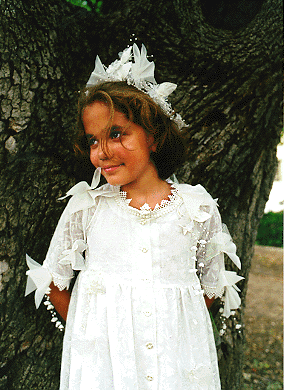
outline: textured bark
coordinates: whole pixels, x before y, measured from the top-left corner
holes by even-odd
[[[42,306],[36,312],[32,297],[24,298],[25,280],[25,252],[29,253],[36,261],[43,261],[54,228],[65,203],[55,200],[78,180],[90,180],[90,164],[74,159],[71,140],[75,122],[77,91],[84,84],[93,68],[95,54],[99,53],[104,63],[112,61],[120,50],[125,48],[132,33],[138,37],[138,43],[144,42],[156,62],[156,74],[158,81],[173,81],[179,86],[171,101],[189,124],[189,158],[187,164],[177,173],[180,179],[190,184],[202,183],[214,197],[219,197],[220,211],[238,247],[238,253],[242,260],[244,281],[240,283],[244,308],[248,274],[258,225],[271,189],[276,167],[276,149],[282,128],[282,2],[278,0],[252,1],[234,0],[229,8],[224,0],[161,0],[118,1],[104,0],[102,16],[70,5],[66,1],[46,0],[2,0],[0,4],[1,14],[0,39],[0,95],[1,107],[0,130],[1,203],[0,214],[0,335],[0,389],[38,389],[45,390],[58,388],[62,337],[49,323],[49,315]],[[237,333],[234,321],[230,321],[219,351],[221,377],[224,390],[241,390],[244,332]],[[213,309],[214,315],[220,306],[218,302]],[[239,314],[241,324],[244,309]]]

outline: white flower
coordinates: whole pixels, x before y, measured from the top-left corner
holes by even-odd
[[[188,234],[186,233],[191,233],[193,229],[194,223],[192,220],[190,223],[185,226],[179,225],[182,229],[183,236],[184,235]]]

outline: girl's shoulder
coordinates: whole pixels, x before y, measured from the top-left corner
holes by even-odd
[[[203,222],[210,218],[213,213],[217,211],[217,199],[213,199],[213,198],[202,185],[199,184],[194,186],[187,184],[175,184],[175,186],[178,190],[180,195],[182,198],[188,213],[190,215],[191,219],[195,220],[199,222]]]
[[[204,203],[206,204],[207,203],[211,204],[214,202],[215,204],[215,200],[213,198],[205,188],[200,184],[193,186],[189,184],[184,184],[174,183],[175,187],[178,188],[179,192],[182,196],[189,197],[199,200]]]
[[[93,189],[85,182],[79,182],[80,186],[77,185],[71,188],[71,189],[67,194],[67,196],[71,195],[70,199],[67,206],[68,212],[71,214],[81,211],[89,209],[97,204],[100,197],[104,197],[108,198],[119,195],[119,188],[112,186],[108,184],[105,184],[97,188]]]

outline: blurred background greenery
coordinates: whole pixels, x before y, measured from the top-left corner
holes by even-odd
[[[261,220],[260,225],[258,231],[256,243],[258,245],[270,246],[281,247],[283,248],[283,217],[284,211],[278,212],[269,212],[265,214]]]
[[[88,11],[92,11],[90,10],[93,9],[97,12],[99,13],[102,5],[102,1],[92,0],[65,0],[77,6],[80,6],[87,9]]]

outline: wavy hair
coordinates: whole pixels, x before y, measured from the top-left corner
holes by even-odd
[[[183,131],[179,130],[176,124],[164,112],[161,107],[152,100],[149,95],[131,85],[121,81],[117,82],[105,82],[92,87],[87,88],[81,93],[78,103],[78,116],[77,120],[78,130],[76,137],[74,148],[76,152],[85,155],[89,155],[89,148],[83,124],[82,117],[85,108],[95,102],[103,102],[110,108],[110,117],[105,136],[105,147],[107,147],[107,141],[115,110],[124,114],[128,120],[142,127],[145,131],[147,135],[153,136],[156,147],[156,151],[151,153],[151,158],[155,165],[158,172],[159,177],[164,180],[173,174],[179,166],[185,162],[186,156],[186,146]]]

